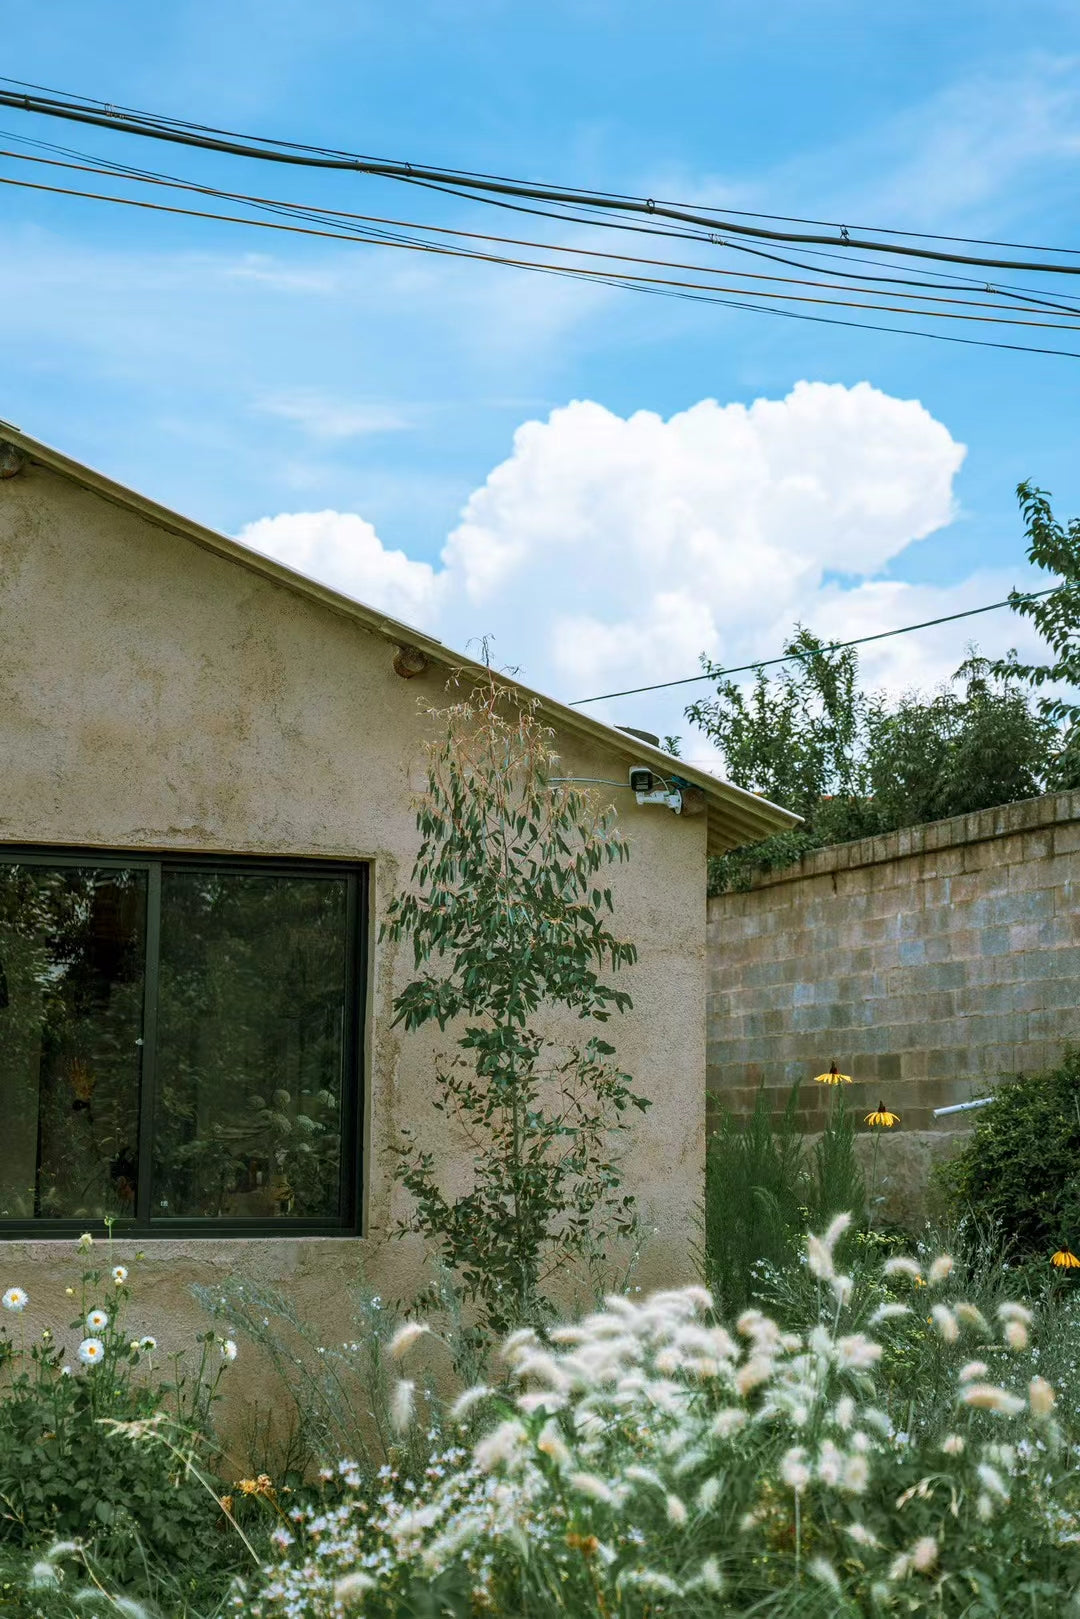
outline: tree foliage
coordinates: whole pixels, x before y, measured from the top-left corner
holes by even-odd
[[[591,1026],[631,1007],[630,996],[601,976],[634,963],[636,948],[609,930],[612,896],[600,873],[628,856],[627,846],[606,812],[568,781],[558,779],[552,732],[540,725],[533,708],[491,675],[464,700],[432,714],[441,732],[428,748],[428,781],[416,818],[422,840],[412,873],[413,888],[391,902],[383,932],[390,940],[410,939],[417,975],[395,1000],[395,1021],[412,1032],[431,1022],[460,1029],[454,1058],[436,1063],[434,1108],[462,1133],[473,1151],[471,1185],[460,1195],[449,1194],[418,1131],[407,1130],[398,1155],[397,1176],[414,1199],[415,1214],[407,1229],[421,1232],[495,1328],[539,1317],[546,1279],[567,1260],[635,1227],[634,1200],[623,1193],[609,1134],[626,1129],[626,1110],[649,1106],[614,1064],[614,1047],[593,1031],[577,1044],[558,1045],[549,1036],[550,1010],[563,1007]]]
[[[801,626],[784,648],[793,661],[771,679],[760,669],[749,693],[720,677],[715,697],[694,704],[686,713],[722,750],[730,780],[802,815],[804,825],[713,861],[709,881],[714,892],[746,885],[760,872],[789,864],[814,848],[1035,796],[1048,784],[1055,754],[1057,729],[1052,716],[1033,708],[1024,684],[1025,672],[1012,657],[993,664],[972,651],[948,685],[929,697],[912,691],[893,703],[861,689],[856,649],[834,650]],[[706,662],[707,673],[722,673]]]
[[[1059,578],[1060,582],[1048,595],[1037,601],[1014,590],[1008,599],[1015,611],[1031,620],[1054,654],[1053,660],[1045,664],[1012,664],[1013,673],[1038,688],[1054,684],[1080,688],[1080,517],[1061,523],[1054,515],[1048,493],[1025,481],[1018,486],[1017,494],[1025,521],[1029,561]],[[1060,728],[1060,742],[1048,769],[1049,786],[1065,789],[1080,785],[1080,705],[1060,692],[1040,697],[1039,710],[1049,723]]]
[[[861,688],[855,648],[833,648],[799,625],[783,650],[791,661],[770,679],[760,667],[749,693],[726,676],[722,667],[702,658],[703,671],[717,682],[715,695],[691,705],[685,715],[722,749],[729,779],[803,816],[804,826],[727,855],[710,866],[712,892],[748,885],[759,872],[787,865],[816,847],[1012,802],[1046,791],[1080,786],[1080,706],[1067,691],[1080,686],[1080,518],[1063,523],[1055,517],[1047,493],[1025,481],[1016,490],[1025,522],[1029,560],[1061,581],[1041,599],[1013,590],[1009,605],[1032,621],[1054,655],[1047,664],[1021,663],[1014,652],[991,662],[972,649],[949,683],[930,696],[911,691],[892,703]],[[1033,691],[1047,686],[1058,688],[1036,698]]]

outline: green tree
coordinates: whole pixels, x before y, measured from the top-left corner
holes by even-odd
[[[410,1129],[399,1149],[396,1175],[415,1200],[415,1218],[401,1229],[421,1232],[494,1329],[537,1318],[544,1313],[543,1287],[553,1272],[614,1232],[628,1234],[635,1226],[634,1200],[623,1192],[609,1136],[626,1128],[627,1109],[649,1106],[613,1063],[614,1048],[594,1032],[579,1044],[557,1046],[541,1028],[560,1006],[593,1025],[631,1007],[630,996],[600,976],[635,962],[636,948],[610,931],[604,920],[613,903],[599,873],[629,853],[610,816],[570,782],[558,779],[552,733],[541,725],[534,710],[491,674],[463,701],[432,714],[442,732],[428,747],[428,780],[416,817],[422,841],[412,872],[413,889],[392,901],[382,932],[389,940],[410,939],[418,975],[395,1000],[395,1021],[414,1031],[431,1022],[461,1028],[455,1057],[436,1066],[434,1108],[462,1131],[473,1150],[471,1186],[458,1197],[444,1191],[435,1156]]]
[[[686,715],[721,748],[730,780],[802,815],[804,826],[726,855],[710,864],[710,888],[715,892],[747,885],[762,871],[785,866],[816,847],[960,814],[1035,795],[1051,782],[1058,735],[1058,709],[1047,703],[1033,711],[1026,683],[1029,672],[1012,656],[992,664],[972,649],[951,682],[929,698],[913,691],[892,704],[861,689],[856,649],[832,649],[801,626],[784,648],[792,663],[770,678],[760,668],[749,694],[706,660],[703,667],[719,680],[715,696],[690,706]]]
[[[952,683],[928,699],[908,693],[891,709],[882,703],[873,707],[869,728],[869,777],[875,812],[882,830],[918,824],[1031,797],[1041,792],[1053,751],[1055,727],[1033,708],[1013,656],[993,664],[973,651],[957,671]]]
[[[1016,492],[1025,521],[1029,560],[1062,581],[1047,595],[1038,600],[1013,590],[1008,601],[1017,613],[1031,620],[1054,654],[1053,661],[1043,664],[1009,665],[1015,675],[1030,681],[1036,687],[1058,684],[1074,688],[1080,687],[1080,517],[1063,524],[1054,516],[1049,494],[1026,481],[1019,484]],[[1060,740],[1048,767],[1048,785],[1062,789],[1080,786],[1080,704],[1062,694],[1041,697],[1038,708],[1045,719],[1060,730]]]

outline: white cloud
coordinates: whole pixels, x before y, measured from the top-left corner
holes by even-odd
[[[324,511],[289,513],[259,520],[246,526],[238,536],[243,543],[388,614],[420,628],[433,628],[446,580],[427,563],[410,559],[402,551],[385,549],[371,524],[355,514]]]
[[[957,516],[952,484],[966,451],[918,401],[895,399],[872,387],[799,382],[785,399],[723,405],[707,399],[667,419],[644,410],[624,419],[594,401],[575,401],[517,429],[511,453],[470,497],[436,568],[387,549],[363,518],[334,512],[288,514],[250,525],[241,538],[299,568],[439,634],[453,646],[490,634],[496,663],[518,667],[527,683],[568,700],[693,674],[701,651],[732,665],[776,654],[797,619],[830,637],[846,639],[995,600],[1015,580],[985,573],[951,586],[913,585],[879,577],[888,564],[913,543],[943,528]],[[864,657],[867,676],[895,689],[936,682],[957,666],[968,636],[965,625],[881,643]],[[680,715],[694,688],[592,708],[603,717],[670,730],[686,729]],[[1001,613],[1011,638],[1023,640],[1022,625]],[[1000,628],[976,619],[973,634],[988,626],[994,646]]]
[[[256,408],[265,413],[292,422],[314,437],[332,440],[343,440],[378,433],[403,430],[409,425],[401,411],[377,404],[356,404],[327,396],[313,390],[296,390],[286,393],[265,396],[256,401]]]

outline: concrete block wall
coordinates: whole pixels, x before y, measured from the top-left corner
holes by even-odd
[[[881,1098],[902,1116],[903,1130],[957,1130],[972,1122],[962,1114],[935,1122],[933,1108],[984,1094],[1003,1075],[1046,1067],[1059,1059],[1066,1044],[1080,1042],[1080,791],[1051,795],[818,851],[794,866],[765,876],[749,891],[709,900],[708,1084],[711,1102],[745,1114],[763,1083],[781,1108],[795,1079],[809,1082],[833,1061],[856,1082],[844,1094],[864,1114]],[[831,1088],[804,1084],[800,1122],[807,1131],[821,1128]]]

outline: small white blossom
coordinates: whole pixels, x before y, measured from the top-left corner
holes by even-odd
[[[238,1348],[235,1342],[231,1339],[222,1339],[219,1344],[220,1352],[222,1357],[227,1363],[231,1363],[236,1360],[238,1353]]]
[[[29,1301],[28,1294],[21,1288],[13,1285],[4,1292],[0,1301],[5,1309],[13,1312],[20,1313],[25,1309]]]
[[[83,1364],[89,1367],[98,1364],[104,1357],[104,1346],[98,1338],[88,1337],[81,1342],[78,1348],[78,1355]]]
[[[91,1334],[99,1333],[105,1330],[109,1323],[109,1316],[103,1309],[93,1309],[86,1316],[86,1327]]]
[[[114,1266],[111,1273],[112,1279],[115,1285],[122,1285],[128,1278],[128,1271],[126,1267],[121,1264]]]

